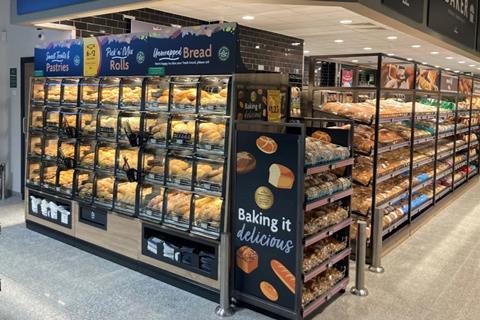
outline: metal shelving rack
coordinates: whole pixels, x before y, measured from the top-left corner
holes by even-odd
[[[478,141],[471,141],[470,133],[478,133],[478,126],[471,123],[480,110],[474,110],[472,100],[478,96],[480,109],[480,82],[471,76],[451,73],[412,61],[379,53],[375,54],[341,55],[331,56],[313,56],[309,58],[309,69],[306,107],[306,113],[301,117],[314,117],[329,111],[322,108],[327,102],[354,103],[363,102],[369,99],[374,111],[370,120],[361,114],[341,110],[335,114],[354,120],[356,125],[366,125],[373,129],[373,146],[367,156],[371,158],[372,168],[371,178],[367,186],[371,187],[371,199],[370,210],[366,213],[353,212],[354,218],[366,220],[370,223],[370,230],[375,230],[375,224],[382,223],[383,228],[382,241],[394,239],[398,231],[406,229],[416,220],[447,195],[455,190],[478,173],[478,165],[471,173],[454,182],[455,171],[468,170],[467,164],[478,162],[478,153],[470,159],[470,152],[467,152],[467,158],[459,163],[455,163],[455,155],[464,153],[474,147],[478,149]],[[391,124],[400,124],[410,131],[410,137],[394,144],[383,145],[379,144],[379,134],[384,126]],[[408,164],[380,174],[380,159],[391,152],[401,149],[408,150],[409,159]],[[384,199],[377,198],[380,183],[388,181],[395,177],[403,177],[408,179],[408,186],[402,192],[394,194]],[[388,115],[380,113],[386,98],[394,98],[411,104],[411,111]],[[383,217],[388,224],[374,220],[373,208],[383,208],[386,216],[393,211],[397,219],[392,221],[390,217]],[[431,123],[430,136],[417,136],[423,123]],[[453,129],[448,131],[438,130],[444,118],[453,125]],[[430,166],[430,174],[415,176],[414,172],[423,166]],[[437,165],[449,158],[450,168],[437,173]],[[447,114],[441,106],[448,97],[454,109]],[[426,99],[430,99],[430,105],[436,111],[427,112],[422,102]],[[427,90],[418,84],[420,80],[432,80],[431,85]],[[465,134],[469,134],[465,144],[457,146],[457,141]],[[446,151],[441,147],[445,140],[454,145]],[[418,150],[422,149],[426,150],[430,146],[428,156],[419,156]],[[441,190],[441,184],[447,184],[446,180],[451,181],[451,186]],[[467,126],[461,126],[459,121],[467,119]],[[356,158],[366,155],[356,150]],[[371,245],[367,254],[371,257],[373,249]],[[404,213],[398,218],[399,211]],[[372,241],[377,236],[372,234]],[[470,82],[469,86],[462,85]]]

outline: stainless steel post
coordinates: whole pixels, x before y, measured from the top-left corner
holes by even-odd
[[[356,251],[356,271],[355,286],[351,288],[351,293],[355,295],[363,297],[368,295],[368,291],[365,285],[365,271],[366,249],[366,221],[358,221],[357,224]]]
[[[229,269],[230,263],[229,249],[230,247],[230,233],[221,233],[220,251],[219,255],[220,263],[220,274],[219,278],[220,284],[220,304],[216,307],[215,312],[217,316],[222,317],[228,317],[233,315],[234,311],[231,305],[230,300],[229,275],[230,267]]]
[[[372,230],[372,263],[369,268],[369,271],[376,273],[383,273],[384,269],[381,264],[381,260],[383,248],[383,218],[384,214],[383,209],[377,208],[374,211],[374,218],[376,223],[374,223],[374,230]]]
[[[1,183],[0,187],[1,189],[0,200],[4,200],[6,197],[6,164],[4,163],[0,163],[0,175]]]

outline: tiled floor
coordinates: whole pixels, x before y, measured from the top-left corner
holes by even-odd
[[[0,204],[0,220],[2,227],[0,238],[0,277],[2,281],[2,290],[0,294],[0,320],[17,319],[21,320],[98,319],[104,320],[129,319],[141,320],[174,319],[216,319],[213,313],[216,304],[148,277],[26,229],[23,222],[23,205],[18,199],[10,199]],[[367,274],[367,286],[371,294],[364,299],[345,294],[315,319],[334,320],[381,320],[463,319],[475,320],[480,318],[480,252],[476,246],[480,244],[480,182],[476,181],[469,190],[383,260],[387,272],[381,275]],[[252,319],[269,319],[250,310],[239,310],[231,320]]]

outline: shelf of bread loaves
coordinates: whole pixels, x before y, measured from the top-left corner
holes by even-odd
[[[312,245],[330,235],[349,226],[352,221],[349,215],[348,208],[338,201],[313,210],[305,212],[304,221],[304,246],[307,247]]]
[[[351,153],[351,148],[332,143],[332,138],[326,131],[316,130],[311,135],[306,137],[305,142],[305,157],[306,175],[318,174],[326,171],[344,167],[350,165],[352,165],[354,160]],[[268,141],[264,142],[268,144]]]

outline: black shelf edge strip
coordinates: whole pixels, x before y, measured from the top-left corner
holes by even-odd
[[[350,159],[341,160],[330,163],[324,164],[319,165],[307,168],[306,171],[306,175],[310,175],[338,168],[347,166],[355,164],[354,163],[354,158],[348,158]]]
[[[416,208],[412,210],[412,217],[416,216],[417,215],[423,210],[429,206],[433,203],[433,199],[430,199],[428,200]]]
[[[408,189],[406,189],[401,192],[401,193],[396,196],[395,196],[392,198],[379,202],[378,207],[382,208],[393,204],[404,199],[404,198],[408,197]]]
[[[306,317],[311,314],[325,303],[327,302],[335,295],[346,288],[349,282],[349,279],[350,278],[346,277],[340,281],[328,292],[318,298],[303,308],[303,317]]]
[[[389,234],[393,231],[397,229],[397,228],[408,220],[408,215],[405,214],[402,218],[397,221],[383,230],[382,235],[384,237]]]
[[[338,192],[332,195],[309,202],[305,205],[305,211],[310,211],[314,209],[322,206],[336,201],[352,195],[353,193],[353,189],[351,188],[344,191]]]
[[[428,179],[428,180],[421,183],[417,185],[412,188],[412,194],[413,194],[419,190],[422,189],[427,186],[431,184],[432,184],[433,180],[433,178],[432,178]]]
[[[387,180],[410,170],[411,169],[407,166],[399,169],[397,169],[390,173],[378,177],[376,182],[379,183]]]
[[[333,265],[347,257],[351,254],[352,249],[350,248],[345,248],[345,249],[329,258],[318,266],[314,268],[309,272],[305,274],[304,275],[304,283],[305,283],[311,280],[329,268],[331,268]]]
[[[304,247],[308,247],[325,238],[326,237],[331,235],[351,225],[353,221],[352,218],[348,218],[344,220],[344,221],[337,224],[329,227],[321,231],[316,234],[304,238]]]

